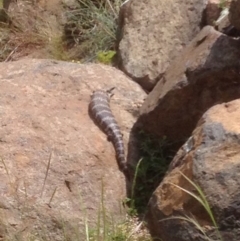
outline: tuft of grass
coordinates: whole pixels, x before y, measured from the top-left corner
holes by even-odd
[[[144,223],[139,221],[136,217],[123,216],[121,220],[117,220],[114,216],[110,214],[106,208],[104,196],[105,196],[104,186],[102,188],[99,206],[98,215],[95,225],[89,222],[87,210],[82,199],[81,195],[79,195],[81,208],[83,209],[82,211],[84,218],[85,230],[80,230],[77,223],[73,224],[68,222],[61,215],[61,210],[60,212],[60,217],[56,220],[54,220],[55,224],[56,232],[52,233],[53,230],[48,230],[47,221],[41,220],[40,219],[36,221],[35,229],[27,232],[22,233],[12,229],[12,227],[4,223],[5,218],[1,216],[0,222],[3,227],[3,223],[7,233],[3,240],[10,241],[34,241],[32,240],[45,241],[59,240],[66,241],[134,241],[152,241],[151,237],[147,231]],[[31,216],[32,207],[27,202],[25,205],[26,207],[23,214],[23,218],[27,216]],[[52,235],[56,235],[57,232],[57,237]]]
[[[12,1],[8,14],[9,21],[0,23],[0,61],[8,61],[20,59],[22,57],[29,56],[44,58],[51,58],[61,60],[79,60],[82,62],[100,62],[106,64],[112,64],[116,51],[116,34],[118,13],[123,0],[79,0],[75,2],[76,7],[72,8],[62,5],[62,9],[65,21],[59,17],[53,18],[53,15],[42,10],[36,2],[28,0],[20,0],[17,3]]]
[[[86,213],[85,212],[86,217],[85,222],[85,241],[95,241],[99,240],[106,241],[150,241],[152,240],[150,236],[146,231],[146,227],[145,227],[143,222],[139,222],[136,217],[127,216],[120,221],[115,220],[113,216],[108,213],[105,206],[104,193],[104,187],[102,182],[101,200],[100,207],[98,213],[98,217],[96,227],[91,227],[89,226]]]
[[[98,240],[109,241],[152,241],[150,235],[145,232],[142,227],[144,226],[143,222],[140,222],[136,219],[130,218],[126,218],[126,220],[121,223],[114,221],[114,219],[110,220],[110,218],[106,223],[105,221],[104,226],[98,226],[95,228],[90,228],[86,223],[86,235],[85,240],[88,241],[94,241]]]
[[[159,221],[162,222],[160,221],[174,220],[172,219],[182,220],[190,223],[198,229],[204,236],[207,241],[215,241],[213,240],[209,237],[207,235],[204,229],[203,228],[196,219],[192,216],[184,215],[186,216],[179,216],[168,218],[166,218]]]
[[[194,188],[197,191],[198,195],[180,186],[173,183],[168,183],[176,187],[184,192],[188,194],[196,200],[204,209],[212,222],[214,228],[217,232],[218,237],[221,241],[223,240],[219,230],[219,228],[215,219],[213,213],[209,204],[207,200],[206,196],[200,187],[194,182],[181,172],[179,170],[179,172]],[[205,231],[196,218],[192,215],[191,217],[187,215],[185,216],[179,216],[167,218],[160,220],[160,222],[162,222],[168,220],[177,219],[186,221],[193,224],[206,238],[209,241],[214,241],[209,237],[208,237]]]
[[[79,0],[78,5],[75,9],[71,9],[66,11],[66,15],[68,20],[64,28],[64,38],[67,46],[72,49],[72,54],[71,59],[79,59],[84,62],[87,62],[99,60],[99,58],[105,62],[105,59],[109,63],[113,56],[108,56],[103,59],[102,56],[105,52],[109,54],[116,50],[115,44],[116,40],[117,20],[120,7],[124,0],[100,0],[96,1],[84,0]]]

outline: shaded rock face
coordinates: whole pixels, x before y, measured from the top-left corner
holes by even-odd
[[[119,23],[120,34],[119,41],[119,52],[118,50],[119,64],[121,69],[141,85],[145,90],[151,90],[164,73],[170,62],[176,57],[186,44],[188,44],[199,31],[202,19],[202,14],[207,2],[206,0],[188,0],[184,1],[172,0],[147,0],[130,0],[124,4],[120,12]]]
[[[72,239],[74,234],[79,235],[84,231],[84,221],[91,220],[90,226],[96,221],[102,197],[108,214],[119,220],[124,212],[121,208],[121,203],[126,194],[125,178],[118,169],[112,144],[108,142],[106,137],[91,120],[88,114],[88,106],[92,91],[100,88],[107,89],[115,86],[114,95],[111,100],[111,107],[124,135],[125,148],[128,140],[128,133],[135,120],[134,113],[134,104],[145,96],[142,89],[120,72],[112,67],[100,65],[84,65],[46,60],[26,60],[0,64],[0,116],[1,120],[0,137],[0,151],[1,155],[0,170],[0,188],[1,192],[0,205],[0,228],[3,237],[17,233],[24,237],[30,233],[40,232],[47,235],[48,240],[63,240],[63,230],[70,230]]]
[[[232,0],[230,5],[229,12],[229,19],[231,23],[236,29],[240,30],[240,2],[239,0]]]
[[[214,21],[216,21],[220,15],[221,9],[220,4],[221,6],[221,0],[208,0],[208,3],[206,9],[206,24],[209,25],[214,25]]]
[[[240,174],[240,127],[239,123],[240,117],[240,100],[237,100],[219,105],[213,107],[203,115],[192,135],[192,147],[183,153],[184,147],[181,148],[174,159],[175,165],[165,177],[163,181],[154,193],[149,203],[149,210],[148,217],[153,234],[163,240],[173,241],[174,240],[182,241],[199,240],[207,240],[194,225],[179,219],[173,219],[162,221],[165,218],[176,216],[193,215],[206,233],[210,237],[214,240],[220,240],[216,234],[209,216],[200,204],[191,196],[173,185],[177,185],[196,194],[198,193],[193,187],[179,172],[180,171],[196,183],[204,193],[209,203],[215,219],[220,229],[220,233],[224,241],[225,240],[239,241],[239,224],[240,220],[239,211],[240,183],[239,172]]]
[[[240,64],[239,60],[240,52],[240,40],[231,38],[218,32],[208,25],[199,33],[178,58],[176,58],[153,90],[148,96],[141,109],[141,114],[135,126],[142,128],[146,131],[162,137],[166,135],[170,142],[179,142],[178,149],[190,135],[204,112],[212,106],[216,104],[233,100],[240,97],[240,74],[239,76]]]
[[[212,25],[219,31],[227,35],[234,37],[238,36],[238,34],[235,28],[230,24],[228,15],[229,11],[228,11],[231,0],[227,0],[223,1],[219,0],[209,0],[206,9],[206,25]]]

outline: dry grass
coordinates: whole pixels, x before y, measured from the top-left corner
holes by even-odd
[[[102,55],[103,52],[107,57],[102,62],[108,62],[109,51],[115,51],[116,49],[115,43],[116,43],[117,20],[120,7],[123,1],[121,0],[101,0],[95,1],[83,0],[79,0],[78,5],[75,9],[71,9],[66,11],[67,21],[64,31],[64,37],[67,45],[70,49],[71,58],[80,60],[83,62],[92,62],[97,60],[99,55]]]
[[[26,56],[34,57],[38,57],[39,53],[41,53],[39,57],[63,59],[65,58],[64,53],[61,42],[62,34],[62,29],[59,28],[53,15],[51,15],[43,10],[38,5],[34,4],[30,1],[24,1],[19,0],[17,3],[13,3],[10,7],[9,11],[10,23],[1,23],[0,28],[0,50],[1,48],[0,57],[0,61],[5,61],[16,60]]]
[[[122,0],[98,0],[94,1],[88,0],[82,0],[76,1],[76,5],[74,9],[62,5],[60,0],[57,6],[58,10],[61,14],[54,14],[44,9],[33,0],[18,0],[15,4],[14,0],[9,9],[9,13],[10,23],[0,23],[0,61],[6,61],[17,60],[24,57],[45,58],[51,58],[61,60],[73,60],[83,62],[99,62],[108,63],[112,61],[116,49],[115,45],[116,41],[117,19]]]
[[[196,190],[197,194],[182,187],[173,183],[168,184],[172,185],[181,190],[189,195],[199,203],[199,205],[203,207],[205,211],[212,223],[212,226],[207,226],[207,228],[201,225],[198,219],[193,214],[182,216],[174,216],[160,220],[159,221],[159,222],[163,222],[168,220],[172,220],[174,219],[186,221],[192,224],[196,229],[202,233],[207,241],[215,241],[211,237],[210,238],[206,232],[210,228],[211,230],[215,230],[218,240],[223,241],[223,239],[219,230],[219,228],[209,203],[206,196],[202,190],[198,185],[185,175],[181,172],[179,172],[194,189]]]

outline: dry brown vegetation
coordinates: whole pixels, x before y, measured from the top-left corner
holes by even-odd
[[[60,56],[60,53],[63,54],[61,41],[62,35],[62,30],[56,22],[56,17],[54,22],[54,18],[37,4],[33,4],[32,1],[20,1],[11,3],[8,13],[9,19],[6,23],[2,22],[0,26],[0,36],[1,40],[0,49],[1,49],[0,56],[0,61],[5,61],[16,60],[26,56],[40,58],[47,58],[51,57],[60,59],[64,59],[64,56]]]
[[[0,21],[0,61],[4,61],[17,60],[24,57],[45,58],[51,58],[61,60],[71,60],[83,62],[92,62],[97,60],[100,52],[100,57],[113,58],[115,47],[117,20],[118,13],[122,0],[102,0],[94,1],[84,0],[76,1],[75,7],[64,5],[61,0],[44,1],[24,0],[18,0],[17,2],[12,1],[8,10],[8,20]],[[109,50],[113,51],[108,55],[101,54],[109,51]]]

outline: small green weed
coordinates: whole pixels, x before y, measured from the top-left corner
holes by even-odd
[[[108,50],[110,51],[101,51],[97,53],[97,61],[104,64],[111,64],[113,61],[114,56],[116,55],[116,51]]]

